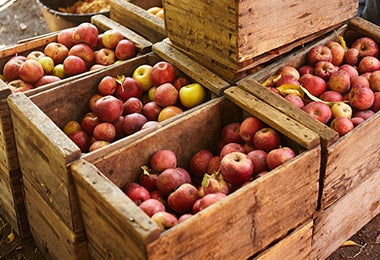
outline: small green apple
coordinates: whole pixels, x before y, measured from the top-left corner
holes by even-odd
[[[154,101],[154,94],[156,87],[154,86],[152,87],[148,90],[148,98],[150,101]]]
[[[179,96],[181,104],[187,108],[191,108],[202,103],[206,98],[207,93],[205,88],[201,85],[198,83],[194,83],[187,85],[180,88],[179,92]]]
[[[143,65],[139,65],[133,72],[132,77],[133,78],[139,82],[143,90],[144,91],[148,91],[153,85],[150,75],[152,70],[152,66],[148,64],[141,64]]]
[[[42,66],[45,73],[46,74],[51,74],[53,72],[54,68],[54,61],[51,57],[47,56],[43,56],[39,58],[38,61]]]
[[[65,76],[64,68],[63,64],[57,64],[56,66],[55,64],[53,71],[52,70],[52,75],[57,76],[62,79],[66,77]]]

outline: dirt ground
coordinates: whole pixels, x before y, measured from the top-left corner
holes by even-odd
[[[0,0],[0,47],[14,44],[19,40],[28,38],[49,32],[48,28],[37,4],[34,0]],[[346,259],[369,260],[380,259],[380,215],[375,218],[350,239],[358,245],[340,247],[337,251],[328,258],[330,260]],[[0,259],[9,259],[14,260],[27,259],[31,260],[44,259],[43,255],[39,252],[34,243],[32,238],[23,240],[19,239],[16,234],[15,239],[9,239],[12,232],[11,228],[0,215]]]

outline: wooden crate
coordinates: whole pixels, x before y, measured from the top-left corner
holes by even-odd
[[[325,259],[339,248],[343,242],[349,239],[355,234],[364,226],[380,213],[380,194],[379,190],[380,182],[380,171],[378,170],[372,174],[368,176],[357,185],[329,207],[321,212],[315,219],[312,249],[312,259]]]
[[[82,260],[89,259],[87,244],[87,241],[84,230],[74,232],[62,222],[61,218],[55,213],[41,196],[39,193],[27,179],[24,179],[25,201],[26,207],[28,214],[28,218],[30,225],[30,231],[39,250],[49,259],[63,259]]]
[[[326,36],[321,40],[313,43],[281,60],[270,65],[264,69],[238,82],[238,86],[271,104],[289,116],[302,123],[317,133],[321,137],[322,151],[322,160],[320,208],[324,209],[330,206],[369,175],[375,174],[379,166],[379,152],[380,140],[374,137],[379,135],[380,114],[378,113],[346,135],[338,139],[338,134],[327,126],[313,119],[299,109],[284,100],[284,99],[261,86],[260,82],[264,82],[270,75],[274,75],[280,67],[286,64],[298,67],[305,63],[306,54],[313,46],[323,44],[332,39],[337,40],[337,35],[343,36],[349,45],[353,40],[365,35],[372,37],[380,43],[380,32],[379,27],[360,18],[354,18],[349,21],[347,26],[343,26],[337,31]],[[355,147],[355,152],[351,149]]]
[[[126,144],[119,149],[114,149],[82,158],[71,165],[72,172],[88,241],[90,254],[93,258],[134,259],[245,259],[265,249],[273,242],[283,238],[292,230],[311,219],[317,206],[320,153],[319,137],[309,130],[265,103],[236,87],[225,90],[226,96],[215,98],[202,105],[196,110],[132,143]],[[240,121],[250,113],[284,134],[284,139],[288,145],[300,152],[295,158],[246,186],[239,189],[223,200],[196,214],[190,219],[162,233],[156,224],[119,189],[126,183],[135,180],[140,172],[140,166],[147,164],[151,155],[158,149],[171,149],[176,153],[179,167],[186,167],[192,155],[205,147],[215,152],[221,129],[226,123]],[[291,138],[293,131],[302,132],[303,141],[299,143]],[[112,240],[103,240],[106,234],[112,236]],[[236,105],[233,100],[245,100]],[[239,107],[247,105],[246,110]],[[303,146],[311,147],[306,150]]]
[[[186,0],[164,0],[165,14],[165,24],[167,36],[174,45],[187,52],[200,63],[210,68],[214,68],[221,73],[220,77],[228,77],[229,82],[241,79],[251,69],[306,42],[330,31],[350,18],[356,16],[358,7],[358,1],[353,0],[337,1],[320,1],[314,2],[293,0],[289,1],[262,1],[248,0],[242,1],[220,0],[204,1],[198,0],[194,1]]]
[[[72,162],[91,153],[81,154],[80,150],[61,129],[68,121],[80,119],[88,110],[88,101],[93,94],[97,93],[97,83],[105,76],[131,75],[134,69],[138,66],[144,64],[152,65],[163,59],[158,55],[151,52],[124,63],[111,67],[34,95],[28,97],[23,93],[12,94],[8,97],[9,105],[11,112],[21,170],[23,174],[23,178],[28,180],[32,186],[67,227],[75,233],[83,230],[82,222],[78,210],[77,202],[69,167]],[[182,73],[206,87],[219,90],[229,87],[227,82],[221,80],[215,81],[213,86],[209,79],[215,78],[214,74],[203,68],[187,62],[195,63],[180,53],[172,52],[171,59],[176,60],[185,57],[182,62],[178,62],[181,66],[176,68],[178,73]],[[109,145],[117,148],[142,136],[149,132],[161,127],[165,122],[157,125],[124,138]],[[208,91],[208,97],[212,98],[214,94]],[[176,120],[176,116],[166,121]],[[100,152],[97,150],[92,153]],[[191,110],[183,112],[187,113]]]
[[[110,0],[110,18],[115,21],[133,30],[139,34],[143,36],[150,41],[154,43],[163,40],[166,36],[165,24],[164,19],[155,16],[146,10],[152,7],[163,7],[162,0]]]
[[[0,80],[0,167],[1,175],[0,173],[1,182],[6,184],[10,188],[9,193],[13,196],[0,196],[0,205],[15,205],[17,208],[6,207],[1,209],[7,212],[6,219],[21,237],[27,235],[27,229],[25,225],[26,217],[23,209],[23,205],[20,201],[22,197],[20,182],[13,181],[19,177],[20,167],[16,147],[10,111],[7,101],[7,97],[12,93],[5,82]],[[53,32],[45,35],[41,35],[37,37],[23,40],[13,46],[7,47],[0,50],[0,65],[1,71],[7,61],[16,54],[21,55],[25,55],[34,50],[42,50],[49,43],[57,40],[58,32]],[[92,17],[92,23],[97,26],[100,32],[104,31],[111,28],[120,30],[124,36],[132,41],[136,44],[138,55],[143,55],[151,50],[152,43],[141,36],[102,15],[97,15]],[[48,84],[25,92],[27,96],[35,94],[82,77],[93,73],[93,70],[82,74],[73,76],[62,80],[58,82]],[[12,202],[8,200],[17,200]]]

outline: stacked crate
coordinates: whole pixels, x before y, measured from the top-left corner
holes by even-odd
[[[378,186],[380,182],[378,166],[380,162],[378,158],[380,143],[377,137],[379,135],[380,115],[377,113],[342,137],[336,138],[337,134],[334,130],[314,119],[277,95],[260,85],[269,77],[276,74],[280,67],[287,65],[298,67],[306,63],[306,53],[314,46],[326,44],[330,40],[338,40],[338,35],[343,37],[349,46],[355,39],[365,36],[371,37],[380,43],[379,27],[360,18],[353,18],[344,26],[320,40],[312,43],[282,59],[270,65],[264,69],[238,82],[239,87],[270,104],[294,119],[308,127],[318,134],[321,138],[322,152],[322,160],[320,178],[319,210],[315,217],[313,240],[313,256],[317,259],[324,259],[332,253],[346,240],[352,236],[380,212]]]

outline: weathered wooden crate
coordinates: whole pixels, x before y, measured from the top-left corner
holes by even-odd
[[[375,173],[380,165],[378,159],[380,141],[375,138],[379,133],[380,115],[378,113],[346,135],[338,139],[337,133],[325,125],[313,119],[299,109],[295,107],[288,102],[264,88],[259,82],[263,82],[270,75],[274,75],[279,68],[286,64],[298,67],[305,64],[306,54],[313,46],[327,43],[331,39],[337,40],[337,35],[343,36],[348,45],[355,39],[365,35],[372,37],[380,43],[380,34],[379,27],[361,18],[354,18],[349,21],[347,25],[328,35],[321,40],[313,43],[279,61],[269,65],[264,69],[242,80],[237,85],[263,100],[265,100],[283,112],[312,129],[320,136],[323,149],[323,163],[321,175],[321,193],[320,208],[323,209],[330,206],[367,176]],[[360,152],[352,152],[352,146],[355,150]]]
[[[225,91],[226,96],[215,98],[202,105],[198,109],[131,143],[125,145],[119,149],[110,149],[102,154],[92,154],[73,163],[71,168],[88,241],[90,254],[93,258],[136,259],[231,259],[245,259],[266,249],[271,243],[287,236],[289,232],[310,220],[315,212],[317,204],[320,157],[319,137],[309,130],[265,103],[236,87],[230,87]],[[205,148],[215,151],[222,126],[230,122],[239,121],[249,114],[254,115],[284,134],[284,141],[300,153],[295,158],[246,186],[239,189],[223,200],[196,214],[190,219],[162,233],[156,224],[119,189],[126,183],[136,180],[142,165],[147,164],[151,155],[158,149],[171,149],[177,154],[178,166],[186,168],[191,156],[201,149]],[[293,130],[304,135],[297,136],[300,142],[293,140]],[[113,240],[103,240],[106,234],[111,236]],[[305,239],[310,247],[310,234]],[[235,104],[233,100],[238,100],[239,104]]]
[[[226,0],[198,1],[182,0],[164,0],[166,35],[175,46],[186,52],[199,62],[210,68],[214,68],[225,80],[234,81],[240,79],[248,74],[250,70],[267,61],[330,31],[343,23],[348,19],[357,15],[358,1],[352,0],[317,1],[313,2],[292,0],[288,1],[262,1],[248,0],[242,1]]]
[[[61,129],[68,121],[80,119],[88,110],[88,101],[97,91],[97,83],[105,76],[131,75],[136,67],[143,64],[148,64],[152,65],[164,59],[152,52],[132,59],[125,63],[116,65],[56,87],[27,97],[24,93],[11,94],[8,98],[9,105],[11,112],[20,165],[23,174],[23,178],[28,180],[33,187],[67,228],[74,232],[81,232],[83,228],[81,217],[78,211],[78,206],[69,167],[73,161],[90,154],[81,154],[80,150]],[[179,60],[177,70],[197,82],[210,89],[207,94],[210,99],[214,94],[211,90],[219,91],[229,86],[227,82],[217,79],[215,75],[201,66],[197,65],[186,56],[178,52],[172,52],[171,60],[166,60],[174,64],[173,60]],[[124,138],[109,145],[117,148],[143,136],[156,128],[160,128],[166,122],[162,123]],[[215,82],[210,82],[209,79],[215,79]],[[177,118],[171,118],[166,121],[174,120]]]
[[[125,26],[133,30],[139,34],[143,36],[149,40],[154,43],[162,40],[166,38],[165,23],[164,19],[158,17],[148,12],[147,13],[147,9],[154,7],[162,7],[163,5],[162,0],[110,0],[110,16],[112,20],[116,21]]]
[[[6,216],[7,221],[12,224],[15,231],[22,237],[28,235],[28,229],[25,223],[26,219],[24,207],[21,201],[22,197],[20,182],[15,180],[19,177],[19,173],[20,169],[16,147],[13,130],[10,112],[6,98],[12,93],[5,82],[0,79],[0,169],[1,171],[0,178],[5,178],[0,181],[6,184],[9,189],[9,193],[0,196],[0,205],[15,205],[17,208],[5,207],[1,210],[7,211]],[[0,65],[1,71],[7,61],[16,54],[21,55],[27,54],[34,50],[42,50],[49,43],[57,40],[58,32],[53,32],[45,35],[41,35],[37,37],[23,40],[12,46],[7,47],[0,50]],[[136,44],[138,55],[141,55],[151,51],[152,43],[141,36],[103,15],[97,15],[92,17],[92,23],[96,25],[100,32],[111,28],[120,30],[124,36],[132,41]],[[93,73],[92,70],[87,72],[64,79],[58,82],[48,84],[25,92],[27,96],[32,95],[79,78]]]

